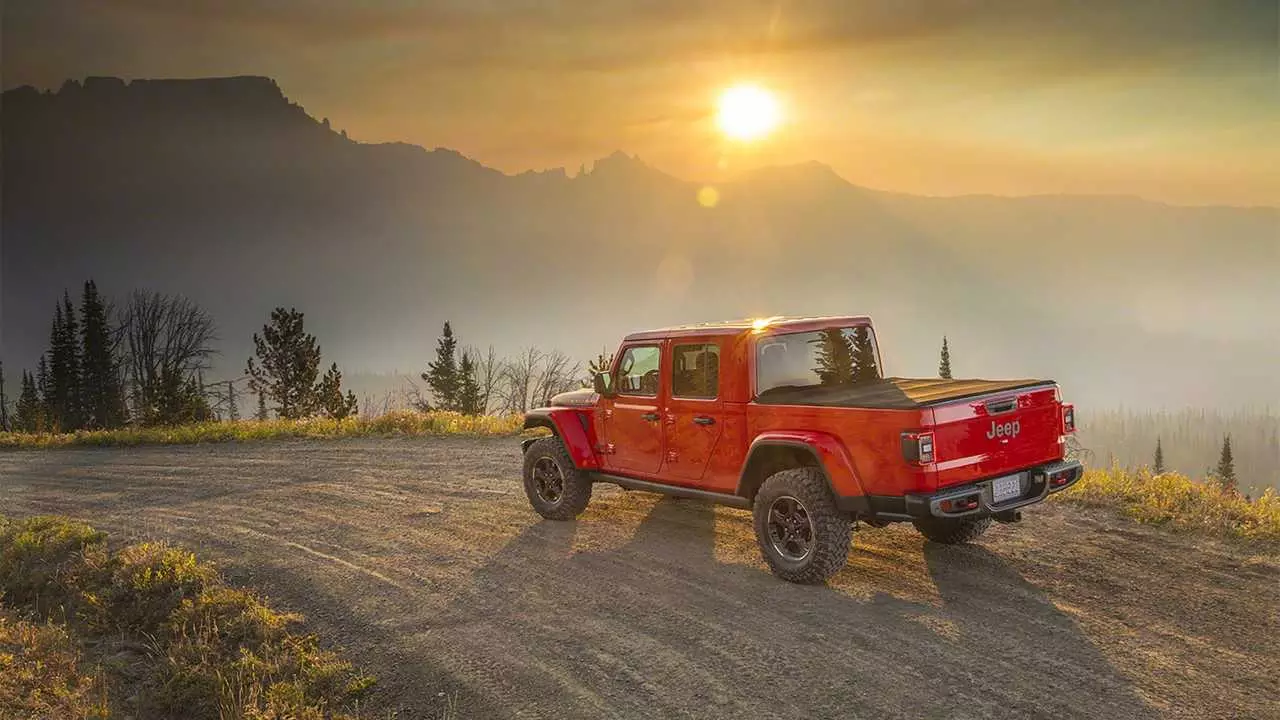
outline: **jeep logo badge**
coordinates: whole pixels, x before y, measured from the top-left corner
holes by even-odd
[[[991,427],[985,436],[989,439],[1002,438],[1012,438],[1017,436],[1020,432],[1020,421],[1016,420],[1000,424],[992,421]]]

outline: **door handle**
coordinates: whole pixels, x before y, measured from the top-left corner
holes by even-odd
[[[695,416],[693,419],[693,423],[701,425],[711,425],[715,423],[714,417],[706,416]]]
[[[652,412],[641,415],[641,418],[647,421],[653,422],[660,419],[660,414]]]

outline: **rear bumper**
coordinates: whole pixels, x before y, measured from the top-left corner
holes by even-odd
[[[911,520],[930,517],[949,518],[996,516],[1011,517],[1012,511],[1043,501],[1048,495],[1067,489],[1079,481],[1083,474],[1083,466],[1079,461],[1069,460],[1031,467],[1014,474],[1020,476],[1021,493],[1017,496],[1000,502],[995,501],[993,486],[997,479],[1010,476],[994,477],[956,487],[950,487],[930,495],[908,494],[900,498],[870,497],[872,514],[886,520]]]
[[[949,488],[931,495],[906,495],[906,513],[915,517],[962,517],[991,515],[1017,509],[1043,501],[1049,494],[1067,489],[1078,481],[1084,472],[1080,461],[1070,460],[1034,467],[1021,472],[1023,490],[1019,496],[997,503],[994,498],[993,487],[996,477],[957,487]]]

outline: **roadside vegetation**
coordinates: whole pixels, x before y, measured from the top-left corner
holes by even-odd
[[[1117,466],[1107,470],[1089,470],[1075,486],[1053,497],[1057,500],[1092,507],[1111,508],[1141,523],[1168,527],[1178,530],[1200,531],[1214,536],[1280,548],[1280,494],[1269,488],[1256,498],[1243,495],[1214,475],[1199,482],[1179,473],[1156,473],[1146,466],[1132,472]]]
[[[492,346],[485,351],[459,344],[450,322],[444,322],[433,361],[426,362],[420,385],[412,380],[396,394],[404,397],[393,408],[391,394],[380,405],[367,396],[362,404],[354,392],[343,387],[343,374],[335,362],[323,363],[320,341],[306,330],[304,313],[294,308],[275,307],[260,332],[252,335],[254,350],[243,366],[234,359],[217,363],[223,379],[205,381],[217,355],[217,328],[211,314],[186,297],[138,290],[120,304],[100,294],[94,282],[87,281],[78,307],[68,290],[54,303],[48,347],[32,369],[21,370],[16,399],[7,392],[4,363],[0,362],[0,430],[48,436],[90,433],[89,438],[138,438],[137,429],[162,429],[140,437],[173,436],[173,428],[198,427],[223,437],[234,432],[205,425],[214,421],[237,421],[250,416],[259,421],[366,418],[354,428],[365,428],[371,418],[395,409],[414,409],[428,415],[409,421],[402,415],[385,422],[443,427],[460,425],[448,415],[431,415],[440,411],[468,416],[502,416],[460,424],[464,427],[489,427],[509,422],[505,416],[522,413],[562,391],[585,386],[581,365],[559,351],[531,347],[510,358],[500,358]],[[294,426],[275,425],[267,435],[295,434]],[[344,425],[309,422],[305,432]],[[96,433],[124,429],[120,436]],[[234,433],[245,433],[250,426],[243,425]]]
[[[197,560],[190,552],[161,543],[138,543],[114,551],[108,547],[105,535],[84,524],[57,517],[36,517],[18,521],[0,520],[0,717],[100,718],[129,717],[239,720],[355,718],[361,700],[375,683],[335,653],[319,648],[316,637],[291,631],[300,616],[274,611],[252,592],[226,586],[212,567]]]
[[[1098,467],[1120,466],[1135,471],[1145,464],[1157,472],[1172,470],[1196,477],[1212,473],[1221,462],[1222,451],[1229,437],[1233,469],[1238,476],[1240,492],[1259,498],[1268,486],[1280,489],[1280,414],[1274,406],[1269,408],[1239,409],[1230,412],[1210,409],[1187,409],[1176,411],[1146,411],[1126,409],[1080,411],[1079,443],[1091,451],[1091,463]]]
[[[0,433],[0,449],[41,449],[92,446],[118,446],[244,442],[298,438],[339,438],[450,435],[483,436],[512,436],[522,432],[522,418],[518,415],[494,415],[470,416],[451,411],[431,411],[397,410],[374,417],[275,419],[259,420],[207,421],[175,426],[129,427],[106,430],[82,430],[71,433]]]

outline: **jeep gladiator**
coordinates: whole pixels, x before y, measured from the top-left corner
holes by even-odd
[[[956,543],[974,540],[994,522],[1017,522],[1022,509],[1074,484],[1082,474],[1081,463],[1065,458],[1066,435],[1075,431],[1074,407],[1061,401],[1058,385],[1048,380],[915,379],[884,377],[873,325],[868,317],[776,318],[677,327],[627,335],[609,367],[594,378],[594,387],[561,394],[524,416],[525,428],[548,428],[551,436],[523,440],[525,491],[535,511],[547,519],[570,520],[585,511],[595,482],[752,509],[756,539],[771,570],[786,581],[820,583],[846,565],[852,526],[910,522],[931,542]]]

